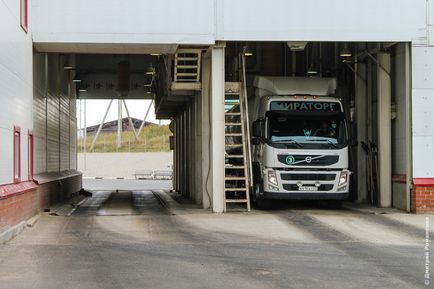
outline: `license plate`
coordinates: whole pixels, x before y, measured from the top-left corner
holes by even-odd
[[[299,189],[299,191],[317,191],[318,189],[318,187],[314,186],[300,186]]]

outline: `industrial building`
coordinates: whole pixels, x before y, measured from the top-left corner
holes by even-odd
[[[154,99],[157,118],[171,120],[174,167],[174,190],[219,214],[225,209],[225,93],[237,91],[246,95],[247,102],[254,89],[253,82],[255,76],[333,77],[337,79],[336,95],[344,105],[350,136],[351,201],[368,202],[381,207],[392,207],[415,213],[434,212],[434,121],[431,117],[434,107],[434,4],[432,0],[350,0],[315,1],[279,0],[261,1],[165,0],[149,3],[138,0],[75,1],[57,0],[0,0],[0,101],[0,233],[8,230],[59,200],[67,198],[82,188],[81,172],[77,171],[76,144],[77,129],[76,99]],[[376,191],[371,188],[373,163],[369,161],[361,142],[374,144],[378,149],[376,156]]]

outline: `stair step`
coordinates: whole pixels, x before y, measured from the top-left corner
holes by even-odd
[[[226,193],[227,192],[241,191],[245,191],[248,189],[244,188],[225,188]]]
[[[225,169],[244,169],[244,166],[225,166]]]
[[[232,112],[226,112],[225,115],[228,116],[239,116],[242,114],[239,112],[234,112],[236,113]]]
[[[196,65],[177,65],[176,67],[179,69],[196,69],[199,67]]]
[[[246,203],[249,201],[246,199],[226,199],[226,203]]]
[[[243,124],[241,123],[225,123],[225,125],[241,126]]]
[[[244,145],[242,144],[225,144],[226,147],[241,147]]]
[[[242,155],[227,155],[224,157],[229,158],[244,158],[244,156]]]
[[[178,62],[181,61],[198,61],[198,57],[185,57],[179,56],[176,58]]]
[[[184,73],[177,73],[177,76],[197,76],[197,73],[186,73],[182,72]]]
[[[246,177],[244,176],[225,176],[225,180],[246,180]]]
[[[243,136],[243,134],[241,133],[225,133],[225,136]]]

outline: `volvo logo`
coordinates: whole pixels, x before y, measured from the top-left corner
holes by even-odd
[[[307,156],[305,159],[306,164],[307,163],[311,163],[312,159],[312,157],[311,156]]]

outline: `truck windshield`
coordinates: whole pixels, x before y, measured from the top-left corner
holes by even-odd
[[[290,146],[296,148],[325,149],[331,149],[342,148],[347,145],[346,123],[344,118],[330,118],[326,117],[322,118],[315,117],[310,119],[308,116],[302,118],[298,117],[284,116],[270,116],[268,119],[268,142],[275,147],[286,147]]]

